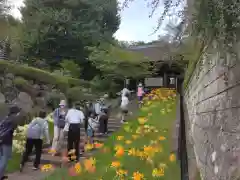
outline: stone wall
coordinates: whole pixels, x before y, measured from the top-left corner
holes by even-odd
[[[188,133],[188,142],[189,160],[190,164],[194,162],[194,156],[196,157],[196,161],[203,180],[232,180],[240,178],[240,118],[240,54],[223,53],[215,46],[211,47],[203,55],[198,63],[184,94],[185,106],[185,118],[187,121]],[[234,48],[239,49],[239,44],[235,44]],[[190,153],[192,149],[194,153]]]

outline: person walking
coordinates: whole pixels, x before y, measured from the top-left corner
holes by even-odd
[[[78,161],[79,159],[79,153],[80,135],[80,127],[84,122],[84,118],[85,118],[84,114],[80,109],[80,105],[78,104],[74,105],[76,106],[68,110],[66,117],[66,126],[68,126],[68,150],[69,154],[73,149],[74,150],[76,158],[77,159],[71,159],[71,156],[69,155],[69,160],[74,160]]]
[[[99,124],[99,122],[97,118],[92,112],[88,119],[87,135],[87,139],[88,143],[93,144],[94,142],[94,136],[95,132],[98,128]]]
[[[35,149],[35,159],[33,167],[33,170],[37,170],[39,168],[41,157],[42,151],[43,139],[45,136],[47,144],[50,144],[49,131],[48,126],[48,122],[46,119],[46,112],[44,111],[40,111],[39,114],[39,116],[33,119],[31,123],[29,125],[27,131],[27,138],[25,148],[25,152],[23,153],[22,160],[20,166],[20,171],[21,173],[23,169],[25,164],[28,159],[29,156],[32,152],[33,146]]]
[[[64,132],[65,122],[65,118],[67,111],[66,102],[65,100],[61,100],[60,105],[59,103],[59,108],[55,109],[54,114],[53,112],[54,126],[54,135],[52,145],[52,154],[53,156],[56,155],[61,148],[64,140]]]
[[[121,123],[122,123],[126,122],[125,117],[127,116],[128,112],[129,99],[128,98],[129,95],[127,93],[124,97],[123,95],[121,101],[121,107],[120,105],[121,111]]]
[[[11,158],[12,152],[13,135],[14,131],[18,125],[18,121],[21,115],[20,111],[22,110],[17,106],[13,105],[15,106],[10,107],[8,115],[1,121],[0,126],[0,180],[8,179],[8,177],[4,175],[7,165],[9,159]]]

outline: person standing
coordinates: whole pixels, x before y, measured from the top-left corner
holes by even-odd
[[[53,156],[56,155],[61,148],[64,140],[64,136],[65,118],[67,112],[66,103],[66,101],[62,99],[59,105],[59,109],[58,107],[54,112],[53,116],[54,122],[54,135],[52,145]]]
[[[106,107],[104,108],[102,108],[102,110],[101,114],[99,118],[99,122],[100,126],[99,127],[100,135],[107,134],[108,134],[108,127],[107,129],[108,125],[108,108]]]
[[[144,93],[144,89],[142,83],[139,83],[137,91],[138,102],[139,108],[142,106],[142,102]]]
[[[79,159],[79,153],[80,135],[80,127],[84,122],[84,118],[85,118],[84,114],[80,109],[80,105],[77,104],[76,106],[68,110],[66,117],[66,126],[68,126],[68,152],[73,151],[71,150],[75,149],[75,153],[76,159],[74,160],[78,161]],[[70,156],[69,158],[71,160],[72,160]]]
[[[0,180],[8,179],[8,177],[4,175],[7,165],[9,159],[11,158],[12,152],[13,134],[18,124],[19,117],[21,116],[20,113],[20,108],[16,106],[11,106],[13,107],[10,107],[8,115],[1,121],[0,126]]]
[[[42,151],[43,139],[45,136],[47,144],[50,144],[49,131],[48,126],[48,122],[46,119],[46,112],[44,111],[40,111],[38,117],[32,120],[32,121],[29,125],[27,131],[27,138],[25,148],[25,152],[23,153],[22,160],[20,166],[20,171],[21,173],[27,160],[29,156],[32,152],[33,146],[35,149],[35,159],[33,167],[33,170],[37,170],[39,167],[40,162],[41,158]]]

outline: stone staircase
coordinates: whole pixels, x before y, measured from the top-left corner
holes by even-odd
[[[33,155],[29,157],[29,161],[24,168],[24,170],[22,173],[18,172],[20,171],[9,174],[9,180],[43,180],[52,172],[48,172],[34,171],[32,169],[32,163],[35,157]],[[119,129],[122,125],[120,122],[120,118],[118,116],[119,114],[117,106],[115,107],[117,108],[113,108],[110,115],[108,123],[108,135],[106,135],[100,136],[99,133],[95,133],[95,136],[94,140],[100,142],[104,142],[107,138],[111,136],[111,134]],[[51,164],[55,166],[56,167],[61,167],[62,163],[62,157],[60,156],[53,156],[48,153],[49,147],[47,147],[43,149],[43,153],[41,159],[41,164]],[[94,148],[93,150],[85,152],[83,152],[80,156],[80,161],[93,155],[96,150]],[[129,109],[131,112],[135,112],[138,110],[138,106],[136,102],[136,100],[131,100],[133,101],[130,101]],[[84,144],[84,140],[85,134],[84,127],[81,128],[80,145],[80,150],[83,150]],[[66,151],[67,144],[66,140],[64,146]],[[135,113],[133,113],[133,116],[135,116]]]
[[[19,180],[37,180],[44,179],[48,174],[49,176],[49,172],[48,172],[34,171],[30,168],[32,168],[33,161],[35,157],[36,156],[32,155],[29,157],[29,161],[24,168],[23,173],[17,172],[10,174],[9,175],[9,180],[16,180],[16,178]],[[117,118],[112,116],[109,118],[108,125],[108,135],[104,135],[100,136],[99,133],[95,133],[95,137],[94,138],[95,142],[103,142],[114,132],[118,130],[121,126],[120,120]],[[62,159],[61,155],[53,156],[52,155],[48,153],[48,151],[50,147],[47,147],[43,149],[43,153],[41,159],[41,164],[51,164],[55,166],[56,167],[61,167],[62,163]],[[81,153],[80,157],[80,161],[91,156],[92,156],[95,151],[95,149],[86,152],[82,152],[82,151],[84,147],[84,140],[85,134],[84,127],[81,127],[80,147]],[[65,139],[64,144],[64,149],[65,151],[67,146],[67,142]]]

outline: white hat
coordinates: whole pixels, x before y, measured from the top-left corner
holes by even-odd
[[[141,84],[140,82],[138,86],[141,87],[142,86],[142,82]]]
[[[59,106],[66,106],[66,101],[65,100],[61,100],[59,104]]]

